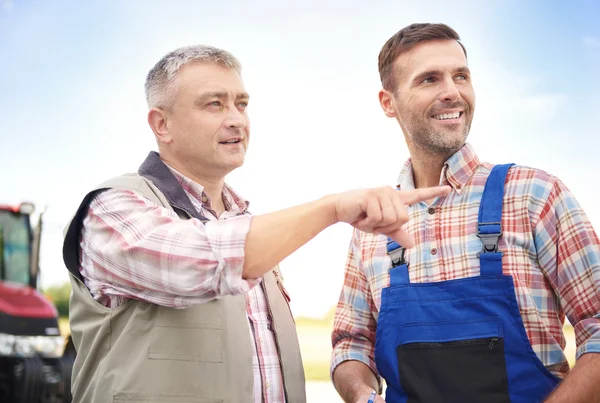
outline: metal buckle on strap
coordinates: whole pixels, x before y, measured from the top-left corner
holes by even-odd
[[[390,257],[392,263],[392,267],[388,270],[391,270],[396,267],[406,264],[408,268],[409,264],[405,259],[405,255],[406,249],[400,246],[399,247],[387,252],[389,257]],[[395,241],[388,241],[388,246]]]
[[[477,237],[481,238],[482,244],[482,250],[476,254],[479,257],[481,253],[499,253],[504,254],[498,250],[499,238],[503,235],[502,226],[500,222],[490,222],[488,223],[478,223],[477,232]],[[481,227],[487,225],[495,225],[499,226],[500,230],[499,232],[486,234],[481,232]]]

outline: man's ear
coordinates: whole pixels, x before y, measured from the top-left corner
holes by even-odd
[[[165,144],[170,144],[173,140],[169,130],[168,123],[168,115],[165,111],[158,108],[151,108],[148,113],[148,122],[151,128],[155,135],[158,142]]]
[[[382,108],[384,112],[387,117],[393,118],[397,117],[394,98],[387,90],[381,89],[379,92],[379,101]]]
[[[382,89],[379,92],[379,104],[381,105],[381,109],[383,109],[383,113],[389,118],[393,118],[397,117],[396,112],[394,96],[386,90]]]

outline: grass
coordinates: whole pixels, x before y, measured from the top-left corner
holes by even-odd
[[[316,362],[312,361],[310,362],[304,362],[304,366],[305,374],[306,381],[330,381],[330,361],[325,362],[319,361]]]
[[[571,367],[572,368],[575,363],[576,348],[575,343],[575,339],[574,330],[571,325],[567,323],[563,328],[566,340],[567,340],[567,345],[565,350],[565,354]]]
[[[300,317],[296,319],[296,325],[300,347],[302,354],[306,380],[309,381],[330,381],[331,335],[333,324],[333,311],[322,319],[304,318]]]
[[[305,371],[306,381],[330,381],[329,371],[331,352],[331,332],[333,324],[333,314],[332,312],[322,319],[305,318],[301,317],[296,318],[296,325]],[[575,344],[573,327],[566,323],[564,330],[567,341],[566,356],[572,368],[575,362]],[[59,318],[59,325],[62,335],[69,335],[69,324],[67,318]]]
[[[67,336],[70,334],[69,320],[65,317],[60,317],[58,323],[59,321],[59,328],[62,335],[66,337]]]

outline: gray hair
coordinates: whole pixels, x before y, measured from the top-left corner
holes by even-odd
[[[168,108],[172,105],[176,93],[176,89],[174,83],[176,76],[181,67],[190,62],[199,62],[215,64],[234,69],[240,74],[241,72],[241,63],[230,53],[224,50],[209,46],[203,45],[196,45],[179,48],[165,55],[148,73],[145,84],[145,89],[146,99],[149,107]]]

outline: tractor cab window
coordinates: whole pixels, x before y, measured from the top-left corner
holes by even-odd
[[[0,253],[3,253],[3,259],[0,258],[1,281],[2,280],[24,284],[29,284],[31,240],[30,226],[28,216],[4,210],[0,210],[0,229],[1,233],[0,242]]]

